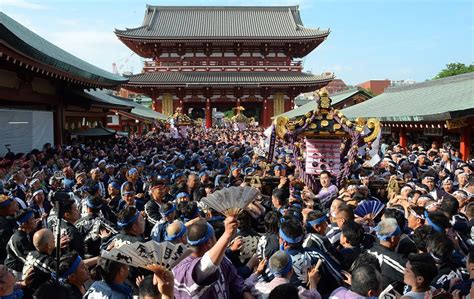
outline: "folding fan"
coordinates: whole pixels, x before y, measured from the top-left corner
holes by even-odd
[[[385,207],[385,205],[378,201],[374,200],[367,200],[358,205],[354,212],[355,215],[363,218],[364,217],[368,215],[370,215],[372,219],[378,216],[378,215]]]
[[[191,254],[191,250],[185,244],[176,244],[169,242],[158,243],[154,241],[149,241],[145,243],[136,242],[132,244],[125,244],[118,248],[114,248],[110,252],[104,251],[101,256],[103,258],[109,259],[135,267],[139,267],[147,269],[151,265],[159,265],[171,270],[176,265],[182,260]]]
[[[390,284],[380,293],[379,298],[386,298],[391,299],[400,298],[401,296],[395,289],[393,285],[391,284]]]
[[[236,216],[251,202],[261,193],[255,188],[246,186],[247,187],[231,187],[222,189],[213,193],[206,197],[201,200],[205,205],[221,213],[226,216]]]

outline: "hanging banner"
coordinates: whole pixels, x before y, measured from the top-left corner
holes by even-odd
[[[273,161],[275,145],[276,137],[276,132],[275,125],[272,125],[271,128],[271,132],[269,146],[268,154],[267,159],[267,163],[271,163]]]
[[[337,176],[339,172],[341,166],[340,155],[340,147],[341,141],[336,139],[306,139],[306,157],[305,170],[307,174],[312,174],[319,175],[322,171],[326,171],[330,172],[333,176]]]

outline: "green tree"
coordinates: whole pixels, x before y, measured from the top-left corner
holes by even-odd
[[[445,69],[441,70],[434,78],[434,79],[438,79],[456,75],[472,72],[474,72],[474,64],[473,64],[466,66],[465,64],[461,63],[450,63],[448,64],[447,64]]]
[[[224,118],[228,119],[232,118],[235,114],[234,115],[234,111],[232,108],[231,110],[225,111],[224,114]]]

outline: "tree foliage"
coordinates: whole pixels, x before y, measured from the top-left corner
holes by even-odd
[[[472,72],[474,72],[474,64],[466,65],[462,63],[450,63],[448,64],[447,64],[445,69],[441,70],[434,78],[434,79],[438,79],[456,75]]]
[[[232,118],[235,114],[234,115],[234,111],[232,108],[231,110],[225,111],[224,114],[224,118],[228,119]]]

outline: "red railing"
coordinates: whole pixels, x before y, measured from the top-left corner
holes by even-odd
[[[198,67],[221,66],[253,66],[257,67],[266,66],[272,67],[277,66],[283,66],[302,67],[302,61],[289,61],[284,58],[271,58],[264,60],[259,59],[255,59],[241,58],[240,60],[228,59],[229,58],[220,59],[200,57],[196,57],[188,60],[182,60],[178,58],[162,58],[157,61],[144,61],[144,68],[167,67]]]

